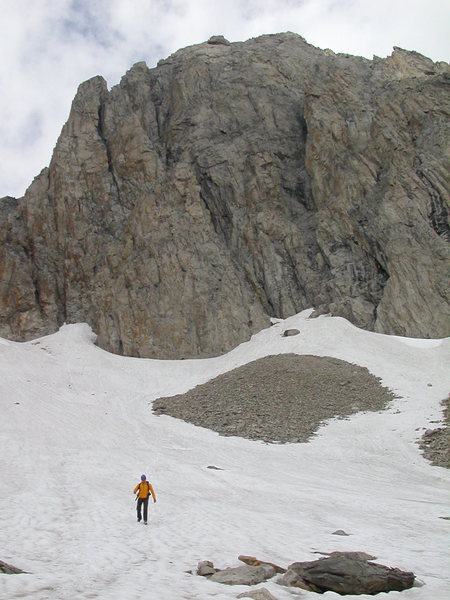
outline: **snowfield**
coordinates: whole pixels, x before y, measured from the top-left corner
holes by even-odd
[[[450,588],[450,472],[430,465],[422,456],[416,443],[425,429],[438,427],[442,417],[440,401],[449,394],[450,340],[415,340],[366,332],[337,317],[308,318],[311,311],[304,311],[263,331],[222,357],[200,360],[164,361],[119,357],[95,347],[95,336],[86,324],[63,326],[58,333],[23,344],[0,339],[0,559],[28,572],[20,575],[0,575],[0,599],[128,600],[148,597],[158,600],[203,599],[229,600],[250,589],[245,586],[225,586],[194,575],[198,561],[208,559],[217,567],[238,566],[237,555],[246,554],[286,566],[294,561],[317,560],[320,551],[353,550],[375,554],[378,563],[413,571],[422,587],[375,596],[380,599],[449,600]],[[366,367],[399,397],[381,413],[359,413],[346,420],[332,420],[307,444],[269,444],[220,435],[172,418],[152,414],[151,402],[156,398],[182,393],[242,364],[271,354],[292,353],[335,357]],[[149,503],[149,526],[137,523],[133,490],[144,472],[155,488],[157,504]],[[279,600],[321,597],[313,593],[281,587],[272,580],[256,587],[265,587]],[[285,328],[299,328],[299,336],[281,337]],[[332,535],[337,528],[347,531],[348,537]],[[343,598],[330,591],[323,598]],[[346,596],[356,600],[374,596]]]

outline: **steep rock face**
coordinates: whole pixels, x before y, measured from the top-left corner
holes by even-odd
[[[268,323],[268,316],[286,317],[309,306],[346,317],[359,326],[378,331],[412,336],[439,337],[450,334],[448,291],[449,254],[448,243],[448,153],[449,66],[396,48],[390,58],[369,60],[317,50],[295,34],[281,34],[230,44],[221,38],[181,50],[151,69],[138,62],[110,92],[101,76],[81,84],[50,162],[21,199],[0,200],[0,336],[22,340],[55,330],[63,322],[87,321],[98,334],[100,346],[123,354],[169,358],[212,355],[229,349]]]

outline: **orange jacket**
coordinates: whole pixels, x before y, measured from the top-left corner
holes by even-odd
[[[138,497],[142,499],[143,499],[147,498],[150,494],[151,493],[154,502],[156,502],[156,498],[155,493],[151,484],[147,481],[140,481],[136,486],[134,490],[134,494],[135,492],[136,494],[139,489],[139,493]]]

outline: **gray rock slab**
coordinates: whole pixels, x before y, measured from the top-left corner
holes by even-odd
[[[412,572],[406,572],[399,569],[373,563],[355,556],[336,555],[310,562],[300,562],[290,565],[286,575],[294,573],[315,591],[333,591],[343,595],[360,594],[376,594],[381,592],[400,591],[413,587],[415,577]]]
[[[213,574],[216,573],[217,569],[215,569],[213,563],[210,561],[205,560],[198,563],[197,570],[197,575],[202,576],[208,576]]]
[[[267,580],[274,576],[276,572],[274,568],[268,565],[254,566],[245,565],[237,567],[223,569],[212,575],[209,579],[212,581],[229,585],[255,585]]]

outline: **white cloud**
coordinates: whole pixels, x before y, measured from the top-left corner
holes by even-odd
[[[368,57],[389,55],[394,45],[418,51],[436,60],[450,60],[450,3],[445,0],[288,0],[36,0],[2,0],[2,18],[0,26],[0,49],[2,56],[0,63],[0,195],[21,195],[41,169],[49,163],[54,145],[69,112],[70,105],[79,83],[96,74],[102,74],[111,87],[135,61],[144,60],[151,66],[179,48],[204,41],[214,34],[222,34],[233,42],[263,34],[294,30],[316,46]]]

